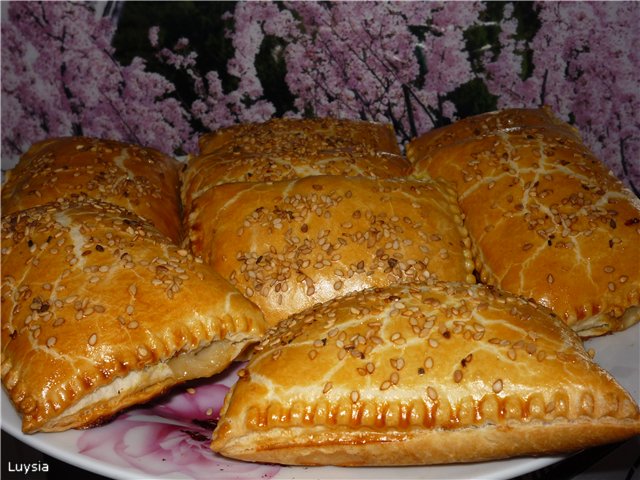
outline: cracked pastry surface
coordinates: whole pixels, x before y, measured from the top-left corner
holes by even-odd
[[[189,237],[193,251],[261,308],[268,323],[272,325],[292,314],[313,305],[356,290],[399,282],[448,280],[475,282],[469,241],[453,191],[446,183],[433,180],[419,182],[405,179],[373,179],[361,177],[315,176],[294,180],[269,183],[238,183],[221,185],[210,189],[196,200],[188,220]]]
[[[455,183],[481,280],[536,300],[554,311],[583,337],[595,336],[627,328],[640,320],[640,200],[624,187],[584,145],[575,129],[557,119],[547,108],[537,110],[515,109],[476,116],[417,138],[407,147],[407,155],[414,164],[414,176],[442,177]]]
[[[182,198],[188,212],[192,201],[212,186],[225,183],[278,181],[314,175],[326,175],[363,176],[379,178],[402,177],[409,173],[410,165],[402,155],[391,125],[371,122],[328,118],[302,119],[286,119],[273,119],[263,123],[251,123],[232,126],[204,135],[199,139],[200,153],[190,158],[183,176]]]
[[[175,385],[193,378],[205,377],[218,373],[264,333],[265,325],[261,312],[225,280],[188,252],[174,245],[147,222],[121,207],[93,200],[80,202],[55,202],[2,217],[2,384],[22,418],[24,432],[58,431],[95,425],[128,406],[146,401]]]
[[[248,461],[306,465],[412,465],[479,461],[524,455],[547,455],[620,440],[640,433],[640,411],[631,396],[589,357],[576,333],[544,307],[488,286],[438,282],[434,285],[410,284],[359,291],[294,315],[269,330],[227,397],[210,448],[223,455]]]
[[[4,215],[65,198],[72,200],[81,197],[87,197],[119,205],[150,221],[162,233],[176,243],[181,241],[180,201],[179,192],[179,172],[181,165],[178,161],[154,149],[117,141],[85,137],[59,137],[37,142],[23,155],[15,168],[7,172],[7,179],[2,188],[2,210]]]

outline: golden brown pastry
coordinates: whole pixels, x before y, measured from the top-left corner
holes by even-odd
[[[91,200],[77,203],[52,203],[5,216],[2,220],[2,383],[22,418],[24,432],[53,431],[92,426],[130,405],[143,402],[186,380],[209,376],[221,371],[251,343],[259,339],[266,329],[261,312],[217,274],[186,251],[178,248],[141,218],[118,206]]]
[[[263,123],[254,123],[231,126],[203,136],[199,139],[200,155],[190,158],[187,169],[184,173],[183,202],[188,208],[193,199],[211,186],[225,183],[277,181],[315,175],[327,175],[364,176],[382,178],[400,177],[409,173],[410,165],[402,155],[391,125],[362,121],[322,118],[318,119],[273,119]]]
[[[416,177],[426,176],[441,177],[455,183],[474,251],[481,280],[535,300],[552,309],[583,337],[595,336],[626,328],[640,320],[640,203],[581,142],[574,128],[555,119],[549,109],[494,112],[464,120],[458,132],[457,123],[416,139],[407,147],[407,154],[414,164]],[[447,144],[439,140],[455,137],[455,143]]]
[[[331,298],[373,286],[384,286],[392,283],[426,280],[474,281],[471,252],[453,190],[444,183],[435,181],[386,180],[361,177],[315,176],[301,179],[268,183],[239,183],[222,185],[210,189],[196,200],[188,222],[192,250],[262,309],[268,323],[272,325],[294,313]]]
[[[411,155],[407,156],[410,161],[415,161],[444,147],[448,147],[459,142],[464,142],[471,138],[476,138],[501,132],[508,132],[517,131],[523,128],[530,128],[541,127],[547,129],[559,128],[561,135],[570,137],[577,141],[581,141],[581,137],[575,128],[555,117],[548,106],[537,109],[515,108],[502,110],[478,116],[467,117],[443,128],[437,128],[423,134],[412,142],[414,146],[418,143],[420,152],[420,158]]]
[[[181,241],[181,225],[179,172],[182,165],[176,160],[153,149],[116,141],[84,137],[64,137],[44,140],[35,144],[23,155],[15,168],[7,172],[7,180],[2,189],[2,214],[4,215],[67,197],[71,199],[86,196],[122,206],[153,223],[158,230],[175,242]]]
[[[479,461],[526,455],[554,454],[621,440],[640,433],[640,412],[632,397],[607,373],[591,360],[577,335],[542,306],[482,285],[441,284],[431,285],[402,285],[359,292],[323,304],[293,316],[269,331],[226,398],[210,447],[216,452],[242,460],[288,464],[357,466],[368,465],[412,465]]]

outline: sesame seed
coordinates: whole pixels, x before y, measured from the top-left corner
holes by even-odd
[[[425,368],[430,369],[433,367],[434,363],[433,358],[431,357],[427,357],[425,360],[424,364]]]
[[[390,381],[393,385],[397,385],[397,384],[399,381],[399,374],[396,372],[392,372],[391,376],[390,377]]]
[[[310,350],[308,354],[309,359],[313,360],[314,359],[315,359],[318,353],[316,350]]]
[[[148,352],[146,348],[142,346],[139,346],[137,350],[139,356],[144,357],[148,355]]]
[[[496,393],[498,393],[502,391],[503,387],[503,383],[501,379],[499,379],[495,381],[492,386],[492,390]]]
[[[463,374],[461,370],[455,370],[454,373],[453,378],[455,382],[456,383],[458,383],[462,380]]]
[[[89,337],[88,342],[89,345],[93,346],[96,344],[97,340],[97,334],[94,333]]]
[[[392,385],[390,381],[386,380],[380,385],[380,390],[384,390],[382,391],[389,389],[391,386]]]
[[[547,281],[549,284],[553,284],[554,282],[554,278],[552,274],[548,274],[547,279]]]
[[[613,273],[615,270],[614,266],[608,265],[602,268],[605,273]]]
[[[621,275],[619,278],[619,282],[622,283],[626,283],[629,277],[626,275]]]
[[[614,291],[616,290],[616,286],[614,282],[609,282],[608,285],[608,289],[613,292]]]
[[[52,347],[56,344],[57,340],[57,338],[52,336],[48,338],[46,343],[47,347]]]
[[[433,387],[429,386],[428,388],[427,386],[427,394],[430,399],[435,401],[436,399],[437,401],[438,396],[437,392]]]
[[[358,391],[352,391],[350,395],[351,401],[354,403],[356,403],[359,399],[360,396]]]
[[[332,382],[328,382],[324,385],[323,392],[324,393],[326,393],[330,391],[333,387],[333,386]]]

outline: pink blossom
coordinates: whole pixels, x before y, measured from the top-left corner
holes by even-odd
[[[158,47],[159,37],[159,28],[158,26],[154,26],[149,29],[149,31],[148,36],[150,44],[154,47]]]
[[[34,142],[50,136],[83,135],[110,138],[138,143],[172,153],[188,146],[192,133],[187,114],[176,101],[166,95],[174,89],[173,85],[157,75],[146,71],[144,61],[136,59],[128,66],[120,65],[113,57],[114,52],[111,42],[116,27],[106,18],[96,18],[88,3],[52,2],[10,2],[7,8],[8,18],[3,19],[2,38],[2,122],[2,150],[3,162],[15,163],[17,155],[25,151]]]
[[[523,79],[521,73],[521,53],[525,46],[514,38],[516,22],[507,8],[501,36],[502,52],[496,60],[487,59],[487,84],[491,92],[499,96],[498,107],[550,105],[559,116],[567,121],[573,118],[586,143],[618,177],[623,179],[640,195],[640,78],[638,74],[640,63],[637,49],[630,46],[640,45],[640,4],[633,2],[540,2],[535,5],[542,25],[531,42],[534,68],[531,77]]]

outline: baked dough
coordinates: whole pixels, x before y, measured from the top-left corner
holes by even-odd
[[[476,267],[482,281],[535,300],[552,309],[584,338],[624,329],[640,320],[640,201],[616,179],[582,143],[575,129],[555,118],[550,109],[534,110],[515,109],[480,115],[412,140],[406,151],[415,168],[413,175],[418,178],[425,176],[442,177],[455,183],[474,251]]]
[[[239,183],[222,185],[212,188],[196,199],[187,223],[192,250],[261,308],[270,325],[313,305],[356,290],[399,282],[422,280],[474,281],[471,252],[453,190],[443,182],[433,181],[420,182],[403,179],[374,179],[362,177],[315,176],[270,183]]]
[[[391,125],[371,122],[326,118],[309,119],[273,119],[263,123],[251,123],[232,126],[204,135],[199,140],[200,154],[189,159],[188,166],[183,176],[183,203],[189,208],[191,201],[209,187],[223,183],[276,181],[315,175],[327,175],[364,176],[382,178],[400,177],[409,173],[410,165],[402,155]]]
[[[15,168],[7,172],[7,179],[2,191],[2,214],[4,215],[68,197],[72,199],[82,195],[122,206],[153,223],[157,229],[176,243],[181,241],[181,217],[179,192],[180,184],[179,173],[182,166],[178,161],[153,149],[116,141],[84,137],[63,137],[44,140],[34,144],[22,157]]]
[[[51,203],[5,216],[2,220],[2,383],[20,415],[24,432],[55,431],[96,425],[128,406],[146,401],[175,385],[193,378],[207,377],[223,370],[250,344],[259,340],[266,329],[261,312],[208,266],[173,244],[148,223],[121,207],[93,200],[82,202]]]
[[[527,455],[548,455],[618,441],[640,433],[640,412],[632,397],[586,353],[578,336],[548,310],[521,298],[481,285],[439,283],[435,285],[400,285],[354,293],[295,315],[270,330],[228,394],[210,447],[222,455],[248,461],[306,465],[410,465],[480,461]]]

